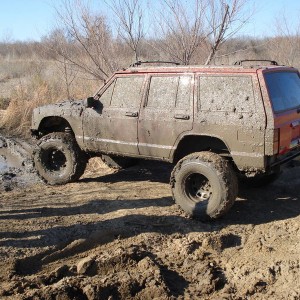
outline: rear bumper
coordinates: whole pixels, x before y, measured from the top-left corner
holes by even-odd
[[[274,157],[270,157],[269,165],[271,169],[277,167],[290,161],[299,156],[300,156],[300,145],[299,145],[292,150],[283,155],[281,155]]]

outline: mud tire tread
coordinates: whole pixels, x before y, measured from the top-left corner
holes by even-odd
[[[33,162],[39,176],[44,182],[50,185],[61,185],[72,182],[77,181],[83,174],[85,170],[88,160],[86,155],[79,147],[76,141],[72,135],[68,133],[60,132],[55,132],[46,135],[41,138],[38,142],[36,146],[33,151]],[[64,152],[68,158],[66,170],[62,177],[58,172],[52,172],[45,169],[45,165],[41,161],[41,151],[50,143],[53,145],[57,144],[57,147]]]
[[[190,154],[181,159],[176,165],[171,173],[170,183],[173,197],[176,203],[182,207],[182,202],[187,201],[186,199],[182,199],[178,193],[176,187],[176,180],[182,169],[187,163],[194,163],[201,162],[203,163],[217,174],[218,180],[222,182],[223,189],[221,190],[222,198],[220,204],[217,209],[213,211],[208,214],[204,213],[199,214],[199,212],[192,210],[188,210],[183,207],[186,212],[193,217],[198,218],[203,220],[212,219],[216,219],[224,215],[233,205],[238,193],[238,179],[229,162],[217,154],[210,152],[205,152],[204,151]]]

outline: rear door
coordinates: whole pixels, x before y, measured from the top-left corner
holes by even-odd
[[[279,154],[283,154],[299,145],[300,145],[300,81],[299,74],[295,71],[271,71],[267,72],[264,72],[264,76],[274,115],[274,125],[279,134],[278,149]]]
[[[139,142],[138,147],[141,155],[147,157],[154,157],[168,159],[178,137],[185,132],[191,130],[193,125],[193,98],[194,74],[165,74],[163,75],[150,75],[147,82],[148,87],[144,102],[143,108],[141,109],[138,126],[138,138]]]

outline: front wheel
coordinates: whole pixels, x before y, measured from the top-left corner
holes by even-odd
[[[65,133],[58,132],[52,133],[46,135],[39,140],[36,147],[33,152],[33,159],[36,170],[45,182],[51,185],[59,185],[64,184],[78,180],[84,172],[87,163],[87,159],[84,153],[83,154],[72,135]]]
[[[215,219],[225,214],[233,204],[237,196],[238,190],[238,183],[236,175],[227,161],[215,153],[207,152],[201,152],[197,153],[193,153],[180,160],[174,168],[171,175],[171,185],[173,197],[176,203],[180,205],[189,215],[201,219],[211,218]]]

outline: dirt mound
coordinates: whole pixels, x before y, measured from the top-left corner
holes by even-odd
[[[166,235],[162,234],[144,233],[128,239],[120,239],[101,246],[94,244],[91,251],[56,259],[56,261],[44,266],[43,271],[33,275],[23,276],[22,271],[31,269],[18,262],[15,266],[14,273],[10,278],[10,282],[2,291],[2,296],[13,297],[20,295],[25,299],[179,299],[191,298],[206,299],[270,299],[276,295],[276,299],[299,299],[299,284],[297,280],[299,269],[299,261],[296,257],[297,249],[286,258],[284,253],[278,250],[281,246],[279,242],[273,244],[273,250],[259,243],[258,232],[251,230],[254,237],[247,242],[247,236],[232,235],[225,232],[213,232],[205,234],[191,233],[186,235],[176,234]],[[297,248],[297,240],[287,239],[289,244]]]

